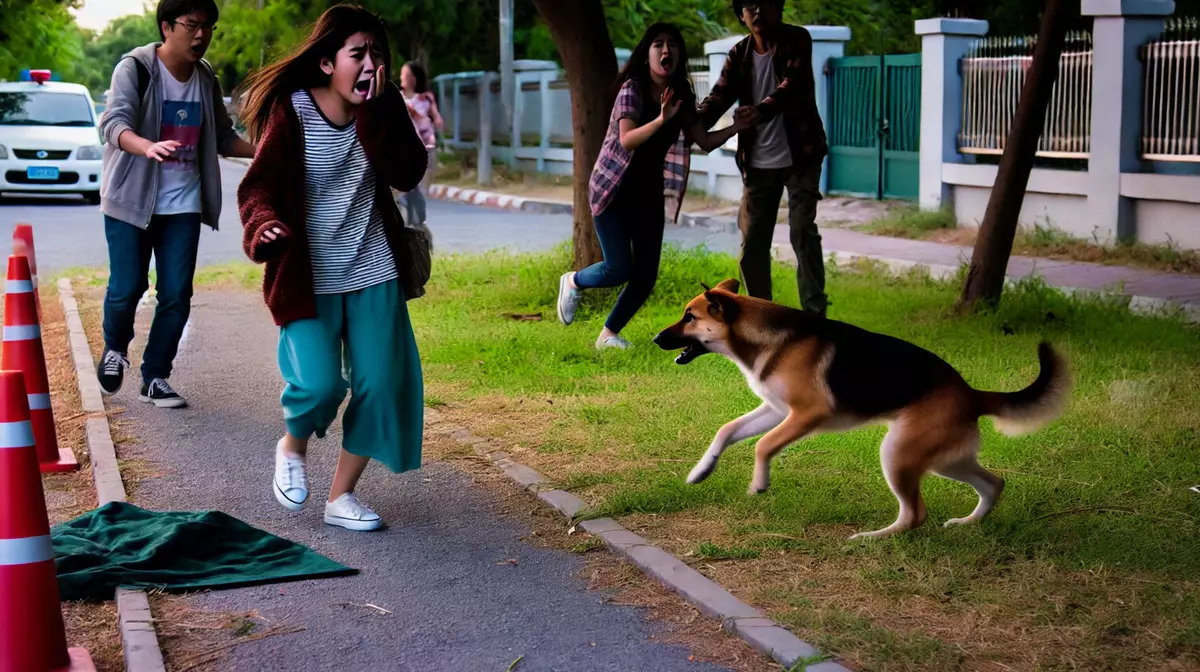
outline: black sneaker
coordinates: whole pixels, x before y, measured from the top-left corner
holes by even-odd
[[[125,370],[131,365],[126,354],[106,349],[97,368],[97,375],[99,384],[103,393],[107,395],[115,395],[123,385]]]
[[[160,408],[180,408],[188,405],[186,399],[174,391],[164,379],[156,378],[148,382],[144,382],[139,399],[145,403],[151,403]]]

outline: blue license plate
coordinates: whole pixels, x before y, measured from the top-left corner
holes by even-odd
[[[27,170],[27,178],[31,180],[57,180],[59,177],[59,169],[56,167],[29,167]]]

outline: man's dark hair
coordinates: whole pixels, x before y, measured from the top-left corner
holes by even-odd
[[[736,18],[742,23],[743,9],[746,4],[765,5],[769,4],[776,6],[782,16],[785,0],[732,0],[732,8]]]
[[[202,12],[206,14],[210,23],[217,23],[219,10],[214,0],[160,0],[156,13],[156,20],[161,39],[165,40],[165,35],[162,29],[162,23],[173,24],[179,18],[194,12]]]

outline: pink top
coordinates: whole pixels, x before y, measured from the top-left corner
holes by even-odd
[[[416,117],[410,115],[420,137],[428,148],[436,147],[436,133],[431,112],[434,102],[433,94],[429,92],[417,93],[412,99],[405,95],[405,102],[417,112]]]

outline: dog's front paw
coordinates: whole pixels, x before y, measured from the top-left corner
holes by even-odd
[[[747,494],[753,496],[764,494],[768,490],[769,486],[767,483],[759,484],[752,482],[747,490]]]
[[[716,464],[716,459],[703,458],[690,472],[686,480],[687,484],[697,484],[708,478],[714,471]]]

